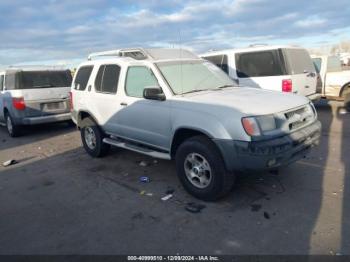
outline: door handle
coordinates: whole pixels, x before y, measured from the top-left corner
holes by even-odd
[[[129,105],[125,102],[121,102],[120,105],[122,106],[126,106]]]

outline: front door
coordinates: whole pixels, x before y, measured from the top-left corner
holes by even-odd
[[[171,127],[170,116],[170,102],[166,100],[162,101],[143,99],[143,91],[145,87],[151,87],[159,86],[159,84],[151,69],[144,66],[131,66],[128,69],[125,81],[125,93],[122,102],[123,108],[118,113],[118,119],[122,136],[126,138],[148,144],[163,149],[167,149],[169,145],[169,136]]]

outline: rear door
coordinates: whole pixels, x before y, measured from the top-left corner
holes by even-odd
[[[118,134],[119,132],[118,122],[119,112],[122,107],[120,99],[120,95],[116,95],[119,93],[122,71],[122,67],[117,64],[103,64],[95,68],[96,74],[95,80],[91,79],[90,84],[94,87],[86,100],[88,104],[88,108],[90,112],[97,120],[99,124],[103,127],[104,131],[110,134]]]
[[[306,96],[311,95],[316,93],[317,79],[317,75],[316,70],[309,54],[305,49],[294,49],[283,49],[283,54],[284,52],[286,62],[288,66],[289,73],[291,76],[293,87],[293,92],[297,93],[297,94]]]
[[[16,74],[17,81],[16,92],[20,94],[24,99],[26,106],[26,115],[30,117],[37,116],[43,116],[53,114],[65,113],[69,112],[69,93],[72,80],[71,74],[69,70],[64,71],[54,70],[47,70],[45,71],[21,71]]]
[[[265,89],[277,91],[282,91],[282,80],[286,78],[285,76],[286,74],[285,65],[282,59],[280,50],[268,50],[249,52],[240,53],[236,53],[235,58],[236,65],[237,75],[239,79],[239,85],[244,86],[259,87]]]

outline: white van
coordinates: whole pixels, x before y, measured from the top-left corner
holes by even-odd
[[[68,121],[71,119],[70,112],[70,103],[69,94],[72,77],[70,71],[65,69],[52,67],[23,67],[19,68],[9,68],[0,73],[0,124],[5,125],[10,136],[14,137],[19,135],[21,131],[21,126],[62,121]]]
[[[285,92],[290,92],[308,97],[311,100],[316,100],[320,98],[320,94],[316,94],[317,76],[316,72],[309,54],[304,48],[293,46],[270,46],[260,45],[242,49],[233,49],[208,52],[200,56],[210,61],[215,64],[228,74],[232,78],[237,80],[241,86],[246,86],[257,87],[270,90]]]

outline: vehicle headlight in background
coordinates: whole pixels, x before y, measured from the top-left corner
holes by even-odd
[[[275,129],[276,129],[276,124],[275,117],[272,115],[265,115],[267,116],[249,117],[242,118],[242,124],[247,134],[251,136],[259,136],[264,132],[271,131]]]

